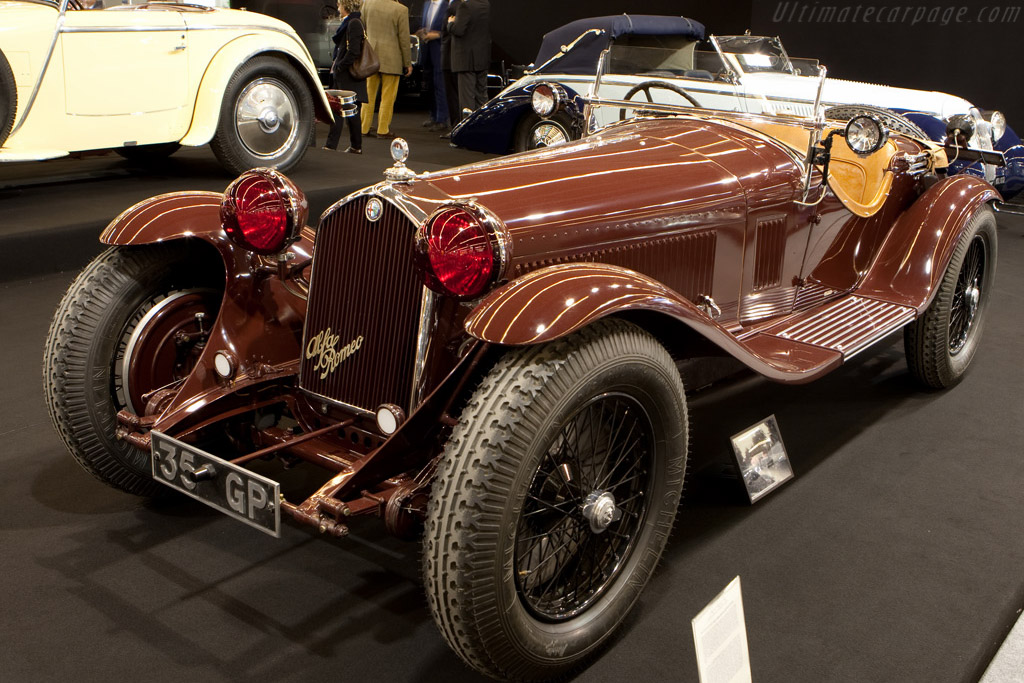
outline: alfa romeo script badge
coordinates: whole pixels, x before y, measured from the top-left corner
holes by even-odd
[[[380,217],[383,210],[383,206],[381,200],[377,198],[371,198],[367,203],[365,211],[367,219],[372,222],[376,222]]]

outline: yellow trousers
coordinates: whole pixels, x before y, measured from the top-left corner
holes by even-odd
[[[366,79],[368,102],[362,105],[361,113],[362,135],[368,134],[372,125],[375,103],[378,87],[381,87],[381,97],[377,134],[386,134],[390,132],[390,126],[393,116],[393,110],[400,78],[399,75],[378,73]]]

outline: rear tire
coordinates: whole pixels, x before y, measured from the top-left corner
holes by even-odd
[[[904,342],[909,370],[914,377],[928,388],[942,389],[952,386],[961,380],[976,353],[983,329],[984,320],[996,269],[997,239],[995,215],[989,207],[983,207],[972,216],[954,251],[935,297],[922,317],[904,328]]]
[[[4,144],[10,134],[13,127],[17,109],[17,92],[15,79],[10,65],[2,51],[0,51],[0,147]]]
[[[221,106],[217,130],[210,146],[223,166],[234,173],[239,174],[256,167],[268,167],[283,171],[291,169],[303,158],[313,134],[314,114],[312,97],[304,79],[296,69],[288,63],[275,57],[263,56],[251,59],[239,68],[228,83]]]
[[[115,438],[116,412],[127,407],[142,415],[146,394],[190,372],[198,349],[194,343],[175,344],[175,331],[195,332],[194,312],[204,312],[210,326],[217,316],[223,287],[223,271],[204,267],[207,262],[179,243],[138,247],[112,247],[96,258],[73,282],[58,307],[50,327],[43,361],[44,389],[51,419],[66,447],[83,468],[108,485],[136,495],[151,496],[164,488],[152,479],[149,455]],[[133,348],[145,362],[127,370],[123,357]]]
[[[446,446],[432,490],[424,535],[424,582],[433,617],[448,643],[467,664],[488,676],[525,680],[546,679],[568,674],[593,656],[630,611],[658,562],[674,520],[683,483],[687,446],[686,404],[681,379],[668,353],[646,332],[624,321],[606,320],[552,343],[509,350],[474,392]]]
[[[856,116],[866,114],[873,116],[882,121],[889,130],[923,140],[931,139],[918,125],[904,116],[885,108],[868,105],[838,105],[825,110],[826,119],[848,121]]]

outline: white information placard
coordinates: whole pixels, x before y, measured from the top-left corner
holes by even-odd
[[[692,620],[694,638],[700,683],[751,683],[751,672],[739,575]]]

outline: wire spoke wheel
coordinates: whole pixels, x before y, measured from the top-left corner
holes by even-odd
[[[563,144],[569,140],[569,135],[563,126],[559,122],[545,121],[533,128],[531,136],[531,149],[545,148]]]
[[[638,531],[645,517],[651,479],[651,421],[641,405],[624,394],[606,394],[592,399],[567,421],[544,456],[526,496],[516,532],[515,549],[515,572],[519,594],[530,610],[540,618],[556,621],[570,618],[582,612],[605,591],[621,571],[624,559],[632,551]]]
[[[984,318],[995,275],[997,247],[996,221],[991,208],[981,207],[968,221],[941,279],[937,283],[936,294],[922,316],[904,328],[904,343],[909,371],[925,386],[936,390],[951,386],[962,378],[977,351],[984,324]]]
[[[975,236],[970,243],[958,276],[951,306],[949,326],[949,349],[951,354],[955,355],[961,351],[966,344],[978,312],[983,290],[988,285],[983,281],[986,270],[986,244],[980,236]]]
[[[470,397],[447,444],[432,489],[424,533],[424,582],[433,617],[448,643],[463,660],[478,671],[501,679],[538,680],[567,675],[595,655],[634,605],[658,561],[674,521],[686,466],[687,428],[685,392],[670,354],[649,334],[622,320],[602,320],[567,337],[544,344],[507,350]]]

